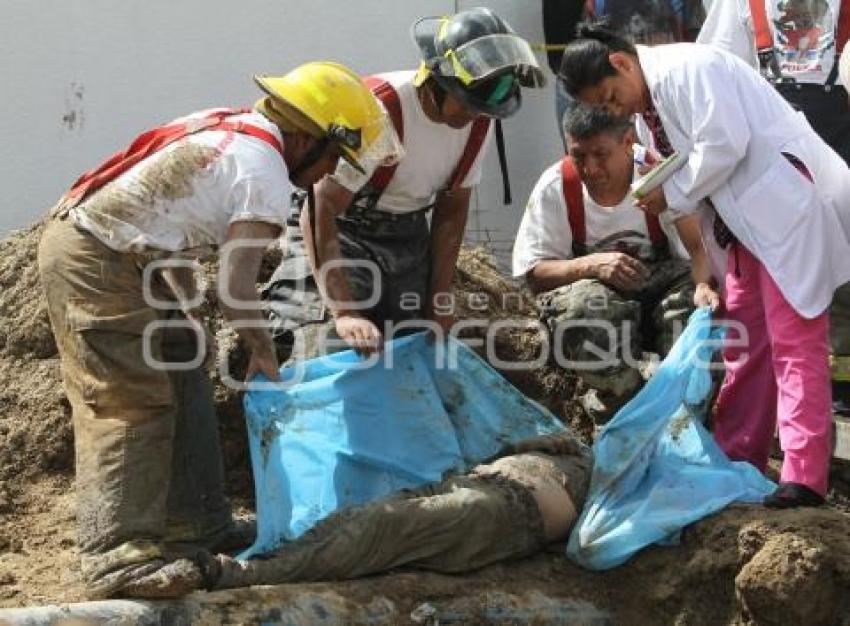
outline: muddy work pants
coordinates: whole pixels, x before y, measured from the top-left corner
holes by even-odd
[[[642,291],[634,293],[622,293],[596,279],[582,279],[540,295],[538,299],[541,317],[550,330],[553,341],[552,345],[561,363],[572,367],[588,387],[598,391],[606,406],[600,413],[601,422],[610,417],[616,409],[632,397],[643,382],[637,367],[643,351],[655,352],[661,357],[665,356],[685,326],[693,308],[694,285],[690,276],[690,266],[683,260],[669,259],[649,265],[651,275]]]
[[[39,267],[48,302],[49,315],[60,355],[63,379],[72,408],[75,442],[78,541],[84,578],[90,597],[105,597],[119,593],[124,584],[158,568],[170,558],[169,552],[183,542],[206,546],[224,533],[232,522],[229,504],[223,493],[223,472],[210,382],[203,368],[181,371],[166,371],[149,366],[145,356],[160,361],[192,361],[195,335],[186,329],[169,329],[146,338],[145,330],[168,314],[150,307],[143,296],[142,273],[131,255],[115,252],[73,225],[70,219],[56,219],[49,222],[39,244]]]
[[[534,485],[542,491],[554,483],[563,487],[576,511],[580,511],[584,501],[592,464],[590,453],[585,449],[568,454],[525,453],[502,458],[498,464],[477,466],[469,475],[455,477],[416,490],[404,491],[376,503],[342,510],[325,519],[303,536],[270,555],[245,562],[218,556],[216,569],[211,575],[212,585],[217,588],[355,578],[403,566],[447,573],[471,571],[501,561],[520,558],[537,552],[548,542]]]

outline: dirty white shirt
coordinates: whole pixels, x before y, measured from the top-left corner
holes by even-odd
[[[267,142],[248,135],[219,130],[198,132],[172,144],[145,159],[95,193],[70,213],[76,224],[116,251],[140,252],[148,250],[191,251],[199,255],[208,255],[225,241],[229,224],[240,221],[260,221],[284,227],[293,189],[283,157]],[[282,143],[282,137],[278,128],[259,113],[252,112],[227,118],[232,121],[242,121],[272,133]],[[178,119],[172,123],[206,115],[206,110]]]
[[[566,203],[564,199],[560,160],[543,172],[530,195],[514,244],[512,262],[512,272],[515,277],[523,277],[543,260],[565,260],[573,258],[573,239],[568,219]],[[637,249],[645,255],[649,252],[651,245],[644,213],[635,207],[629,193],[618,205],[609,207],[598,204],[588,193],[586,186],[582,185],[585,212],[586,242],[591,252],[616,251],[621,243]],[[670,243],[671,254],[676,258],[689,259],[688,254],[677,233],[668,211],[660,217],[661,226]]]
[[[377,205],[378,210],[394,213],[407,213],[419,210],[432,204],[438,192],[446,188],[464,150],[472,128],[472,123],[461,129],[454,129],[445,124],[435,123],[427,117],[419,101],[413,82],[415,71],[399,71],[377,75],[392,85],[398,93],[402,109],[404,155]],[[332,176],[335,181],[351,192],[356,192],[368,182],[373,172],[360,173],[344,160],[340,160],[337,170]],[[481,180],[482,160],[492,133],[492,127],[461,187],[468,188],[477,186]]]

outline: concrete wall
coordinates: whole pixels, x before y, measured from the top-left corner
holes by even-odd
[[[408,27],[418,16],[448,13],[480,4],[490,5],[531,41],[543,41],[540,2],[527,0],[476,2],[444,0],[243,0],[238,3],[183,0],[4,0],[0,32],[0,74],[4,82],[0,102],[0,180],[4,197],[0,218],[0,234],[32,223],[78,175],[124,145],[139,131],[198,108],[250,104],[259,95],[250,78],[254,72],[282,72],[306,60],[337,59],[364,73],[416,67],[417,57]],[[520,113],[505,125],[514,202],[512,206],[501,206],[501,185],[495,148],[488,155],[483,183],[477,195],[468,234],[471,240],[490,241],[503,259],[510,247],[525,201],[539,173],[559,155],[551,85],[543,92],[528,96]]]

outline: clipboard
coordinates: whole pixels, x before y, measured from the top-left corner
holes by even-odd
[[[638,200],[663,183],[673,174],[684,166],[687,161],[688,156],[675,152],[662,161],[646,174],[631,184],[630,188],[630,192],[633,198]]]

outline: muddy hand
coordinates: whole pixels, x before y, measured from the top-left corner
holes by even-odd
[[[650,271],[645,264],[627,254],[619,252],[607,252],[605,253],[595,253],[589,258],[589,262],[593,263],[595,268],[594,272],[597,278],[619,290],[626,291],[636,291],[641,289],[650,275]]]

